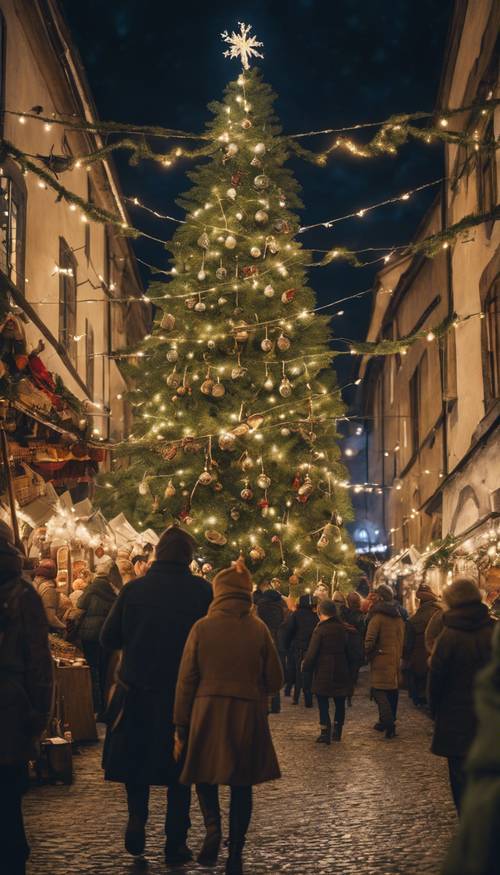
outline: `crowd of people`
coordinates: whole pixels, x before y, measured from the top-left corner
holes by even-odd
[[[95,713],[107,726],[102,760],[106,780],[124,784],[129,815],[124,838],[126,851],[137,857],[145,850],[150,786],[166,786],[165,864],[177,867],[194,859],[188,844],[192,785],[196,792],[206,831],[197,859],[204,867],[216,865],[223,839],[218,786],[231,787],[226,875],[241,875],[246,836],[252,813],[252,786],[281,777],[267,715],[280,712],[282,691],[296,705],[319,708],[318,744],[341,743],[346,712],[352,703],[361,667],[369,666],[370,694],[379,711],[373,730],[388,739],[396,737],[400,688],[406,688],[416,707],[427,709],[434,722],[432,752],[448,759],[451,793],[461,820],[443,869],[444,875],[488,875],[496,871],[500,850],[500,634],[474,580],[460,576],[446,588],[442,602],[424,582],[417,590],[418,610],[409,618],[389,585],[383,583],[370,592],[331,593],[324,585],[294,601],[281,595],[279,581],[263,582],[254,589],[251,576],[242,559],[216,574],[211,584],[190,570],[195,543],[189,533],[175,526],[164,531],[154,555],[116,563],[103,556],[92,577],[83,573],[67,602],[60,598],[53,562],[42,559],[31,582],[24,577],[23,560],[7,525],[0,524],[0,815],[1,849],[6,875],[23,875],[29,851],[22,820],[22,798],[27,786],[27,767],[50,717],[52,694],[52,664],[47,631],[77,636],[92,672]],[[110,684],[110,661],[115,667]]]

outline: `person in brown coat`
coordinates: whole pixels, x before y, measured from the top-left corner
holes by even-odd
[[[174,708],[177,756],[186,748],[180,781],[185,784],[195,783],[207,832],[197,861],[205,865],[215,865],[221,841],[221,820],[217,785],[224,784],[232,787],[229,823],[229,855],[225,871],[231,875],[242,873],[242,854],[252,809],[252,785],[280,778],[280,772],[269,729],[267,714],[267,697],[279,690],[283,682],[280,659],[267,627],[255,614],[252,604],[252,583],[250,574],[241,560],[234,565],[219,572],[213,580],[214,600],[206,616],[193,626],[186,643],[179,671]]]
[[[386,737],[391,739],[395,734],[395,725],[397,714],[400,663],[403,651],[404,635],[404,623],[390,587],[382,583],[376,590],[377,599],[370,609],[365,639],[365,654],[370,664],[372,692],[379,709],[379,720],[373,727],[379,731],[385,731]]]
[[[431,713],[435,721],[431,750],[435,755],[447,757],[451,789],[457,811],[459,811],[465,784],[464,762],[476,732],[477,721],[474,705],[474,686],[476,673],[488,664],[491,654],[491,641],[495,622],[490,616],[487,606],[482,604],[479,589],[472,579],[460,576],[444,591],[444,599],[449,609],[443,613],[443,631],[437,639],[430,659],[428,688]]]
[[[46,615],[50,631],[62,634],[66,631],[66,625],[62,619],[62,603],[60,591],[57,585],[57,568],[55,562],[50,559],[42,559],[36,569],[33,584],[42,601]]]
[[[426,689],[428,665],[428,654],[425,639],[426,629],[433,615],[441,610],[438,598],[429,585],[421,583],[416,592],[416,598],[421,602],[415,613],[409,618],[405,628],[404,657],[408,673],[409,694],[416,706],[426,705]]]
[[[303,672],[313,672],[312,692],[316,694],[319,710],[321,732],[316,742],[330,744],[332,736],[329,709],[329,699],[334,698],[335,709],[333,739],[340,742],[345,718],[345,707],[346,697],[352,694],[352,678],[348,658],[348,633],[338,615],[337,604],[334,600],[324,599],[318,605],[319,624],[314,631],[302,664]]]

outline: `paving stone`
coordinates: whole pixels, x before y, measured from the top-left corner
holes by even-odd
[[[367,673],[362,671],[360,686],[347,715],[342,742],[327,746],[315,744],[318,729],[317,710],[291,706],[290,699],[283,699],[282,712],[269,718],[284,778],[256,789],[254,815],[245,853],[247,875],[321,873],[332,875],[437,875],[456,821],[448,785],[446,761],[429,754],[432,726],[426,714],[414,708],[402,692],[396,739],[388,740],[371,729],[377,715],[374,703],[369,701]],[[167,871],[162,859],[165,791],[156,787],[152,791],[145,858],[137,863],[124,850],[122,837],[127,815],[123,786],[103,782],[100,766],[100,745],[82,746],[75,758],[75,783],[70,787],[34,787],[25,798],[25,817],[32,849],[28,875],[159,875]],[[190,844],[196,851],[202,842],[202,823],[194,800]],[[188,875],[208,871],[221,875],[224,852],[219,867],[206,871],[194,863],[179,870]],[[221,791],[222,809],[227,817],[227,791]]]

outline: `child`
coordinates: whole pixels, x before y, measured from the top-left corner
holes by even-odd
[[[332,728],[329,710],[329,699],[334,698],[335,710],[333,737],[334,741],[340,741],[345,717],[345,707],[346,697],[352,694],[352,682],[347,651],[347,633],[337,613],[335,601],[328,599],[323,599],[318,606],[319,623],[314,631],[302,664],[302,672],[313,672],[312,692],[316,694],[319,710],[321,732],[316,742],[330,744],[332,737]]]

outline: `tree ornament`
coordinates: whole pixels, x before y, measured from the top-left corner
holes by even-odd
[[[222,398],[225,394],[225,388],[224,386],[217,377],[217,382],[213,385],[211,393],[212,397],[217,398]]]
[[[298,496],[309,496],[314,490],[314,486],[311,479],[308,474],[304,480],[303,484],[299,487],[298,492]]]
[[[235,156],[238,152],[238,145],[235,143],[229,143],[226,148],[226,155],[230,158]]]
[[[171,388],[177,388],[180,384],[180,377],[177,373],[175,367],[171,374],[168,375],[165,380],[166,384]]]
[[[189,296],[191,297],[186,298],[185,301],[185,305],[188,310],[190,310],[194,309],[197,299],[194,297]]]
[[[281,296],[281,301],[286,304],[291,303],[295,297],[297,292],[297,288],[291,288],[284,291]]]
[[[208,574],[212,572],[213,570],[213,566],[209,563],[203,563],[201,567],[201,570],[203,574]]]
[[[174,485],[172,480],[170,478],[164,492],[164,497],[167,499],[174,497],[176,494],[176,489]]]
[[[270,183],[269,177],[264,174],[259,174],[254,179],[254,185],[257,189],[262,190],[267,189]]]
[[[239,520],[240,516],[240,512],[238,508],[236,507],[232,507],[230,511],[230,515],[232,520],[236,521]]]
[[[223,296],[221,296],[218,298],[218,302],[217,302],[219,306],[224,306],[227,302],[228,304],[228,299]]]
[[[248,416],[246,421],[251,430],[255,430],[259,428],[264,422],[264,417],[260,414],[252,414]]]
[[[172,348],[167,351],[166,358],[168,362],[173,363],[177,362],[178,358],[178,351],[176,348]]]
[[[149,492],[149,485],[146,478],[144,477],[140,482],[138,486],[138,491],[141,496],[146,496]]]
[[[235,332],[234,336],[236,341],[240,343],[246,342],[249,338],[249,334],[248,327],[247,323],[243,322],[235,327]]]
[[[271,484],[271,478],[263,472],[257,477],[257,485],[262,489],[268,489]]]
[[[231,378],[234,380],[238,379],[244,376],[247,371],[247,369],[238,364],[233,367],[231,371]]]
[[[161,454],[162,458],[166,461],[170,461],[174,459],[177,454],[177,446],[174,444],[168,445],[161,450]]]
[[[210,351],[213,351],[216,347],[216,345],[214,341],[213,340],[209,340],[208,342],[207,340],[207,346]]]
[[[289,233],[291,230],[290,224],[286,220],[278,219],[274,224],[274,230],[280,233]]]
[[[176,391],[178,396],[183,397],[188,394],[188,389],[187,385],[184,383],[178,387]]]
[[[203,268],[198,272],[197,277],[200,282],[206,281],[207,275],[206,271]],[[195,307],[195,311],[197,309],[196,305]]]
[[[236,187],[241,183],[242,177],[243,175],[241,171],[236,171],[235,173],[231,175],[231,184]]]
[[[237,437],[242,437],[249,433],[249,428],[247,424],[245,423],[241,423],[238,425],[233,429],[232,430],[232,434],[233,434]]]
[[[257,223],[262,225],[263,224],[267,223],[269,219],[269,215],[268,214],[265,210],[259,209],[255,214],[254,218]]]
[[[220,546],[224,546],[227,542],[227,538],[220,532],[216,530],[205,530],[205,536],[206,540],[210,543],[214,545]]]
[[[258,258],[262,255],[261,249],[257,246],[252,246],[250,250],[250,255],[254,258]]]
[[[280,247],[274,236],[270,235],[266,239],[266,247],[271,254],[275,255],[280,251]]]
[[[282,333],[279,337],[277,341],[277,346],[280,351],[286,351],[290,349],[291,343],[290,339]]]
[[[262,166],[262,161],[256,156],[254,157],[253,157],[250,163],[252,167],[258,168],[261,169],[263,165]]]
[[[236,238],[231,234],[226,237],[224,244],[227,249],[232,250],[236,247],[237,243]]]
[[[332,516],[332,521],[337,527],[341,527],[343,524],[343,518],[337,511],[333,511]]]
[[[163,315],[161,321],[160,326],[162,330],[171,331],[175,327],[176,321],[175,316],[169,313]]]
[[[234,201],[237,196],[237,192],[235,188],[231,187],[227,189],[226,193],[227,197]]]
[[[267,337],[267,333],[266,332],[266,336],[261,342],[261,349],[266,353],[270,352],[273,348],[273,341]]]
[[[329,540],[324,533],[323,533],[318,540],[316,544],[317,548],[321,550],[326,548],[329,544]]]
[[[219,481],[215,481],[213,484],[213,488],[215,492],[219,492],[223,491],[223,485]]]
[[[220,281],[224,281],[227,277],[227,270],[224,266],[220,265],[216,270],[216,278]]]
[[[206,469],[199,475],[198,482],[202,485],[206,486],[211,484],[214,478],[213,477],[211,473]]]
[[[253,493],[251,489],[247,486],[245,486],[242,490],[240,494],[240,497],[245,501],[250,501],[253,497]]]
[[[291,433],[289,428],[285,427],[283,427],[282,429],[281,427],[280,433],[283,437],[287,437],[290,436]]]
[[[234,434],[225,432],[219,436],[218,441],[219,448],[224,451],[230,451],[234,449],[236,442],[236,438]]]
[[[260,156],[264,155],[266,151],[266,147],[264,143],[260,142],[255,145],[253,152],[254,151],[255,155]]]
[[[248,266],[244,266],[243,269],[243,274],[245,278],[248,278],[252,276],[257,276],[259,272],[259,270],[258,266],[254,265],[250,265]]]
[[[265,552],[261,546],[255,545],[250,549],[249,553],[250,559],[254,562],[262,561],[265,557]]]
[[[201,312],[205,312],[206,310],[206,305],[200,298],[196,304],[194,308],[195,311],[199,313]]]
[[[205,230],[198,238],[197,243],[199,247],[205,250],[209,248],[210,243],[208,235]]]
[[[254,466],[254,462],[251,456],[250,457],[247,453],[244,457],[241,462],[241,467],[243,471],[251,470]]]
[[[280,395],[283,397],[289,397],[292,392],[292,385],[290,381],[287,377],[283,377],[280,384],[279,389]]]
[[[241,127],[246,130],[251,128],[252,127],[252,123],[250,119],[248,118],[244,118],[241,123]]]
[[[212,395],[212,390],[214,386],[214,381],[208,376],[202,383],[200,387],[200,391],[205,395]]]
[[[274,297],[275,291],[272,285],[270,284],[269,284],[265,286],[264,291],[264,295],[265,297],[270,298]]]
[[[267,392],[268,391],[272,391],[274,387],[274,382],[271,376],[269,375],[268,375],[263,385]]]

